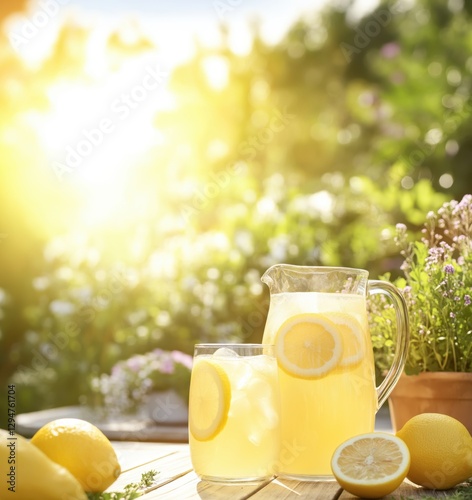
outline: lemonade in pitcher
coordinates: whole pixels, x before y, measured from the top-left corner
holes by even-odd
[[[367,271],[344,268],[314,268],[303,266],[277,265],[269,269],[262,279],[271,289],[270,305],[262,343],[274,344],[278,366],[281,401],[281,435],[280,474],[286,477],[309,480],[332,475],[330,463],[334,451],[339,444],[356,435],[374,431],[376,411],[391,390],[401,372],[402,358],[391,369],[384,385],[376,388],[373,354],[367,319],[366,297],[369,286],[369,293],[384,293],[397,299],[389,284],[367,280]],[[402,332],[407,323],[398,325]],[[402,303],[399,309],[399,316],[403,315]]]

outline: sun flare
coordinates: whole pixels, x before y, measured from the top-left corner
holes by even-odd
[[[101,224],[112,218],[118,218],[123,210],[129,210],[123,204],[137,166],[144,161],[147,153],[161,146],[164,142],[164,135],[155,125],[155,116],[161,110],[172,108],[174,104],[174,97],[167,88],[168,72],[161,66],[157,58],[148,56],[124,63],[119,71],[110,71],[99,79],[92,79],[86,76],[78,80],[64,79],[51,82],[47,88],[48,110],[41,112],[30,112],[28,117],[49,160],[48,164],[58,182],[65,183],[75,188],[82,200],[79,221],[87,226]]]

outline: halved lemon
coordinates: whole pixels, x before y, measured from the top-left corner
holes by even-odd
[[[276,355],[279,366],[288,374],[300,378],[312,379],[324,376],[338,364],[342,355],[342,342],[338,327],[323,315],[314,313],[307,313],[293,316],[286,320],[279,329],[275,337]]]
[[[336,324],[336,325],[340,331],[343,347],[343,353],[338,365],[341,367],[345,367],[356,364],[364,358],[365,345],[364,337],[365,333],[363,328],[359,322],[353,315],[340,312],[331,312],[325,314],[329,320]]]
[[[195,439],[202,441],[207,441],[212,439],[218,435],[224,427],[226,423],[231,400],[231,387],[229,379],[223,368],[210,360],[196,359],[192,372],[190,385],[189,408],[189,429]]]
[[[378,432],[372,432],[352,437],[340,445],[334,452],[331,463],[333,473],[339,484],[349,493],[364,498],[379,498],[389,494],[399,487],[407,475],[410,464],[410,455],[407,445],[399,438],[390,434]]]

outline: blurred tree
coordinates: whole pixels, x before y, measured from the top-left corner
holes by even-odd
[[[354,83],[357,78],[369,83],[367,88],[359,88],[350,98],[358,117],[364,117],[364,123],[360,123],[363,132],[370,129],[372,142],[361,149],[370,153],[367,161],[371,177],[382,184],[383,170],[392,167],[403,188],[407,190],[422,179],[428,180],[437,191],[447,192],[452,198],[459,199],[472,190],[472,174],[468,158],[472,137],[471,99],[472,71],[471,13],[463,2],[419,1],[407,5],[401,2],[383,2],[354,28],[349,38],[338,39],[340,44],[349,44],[351,48],[348,78]]]

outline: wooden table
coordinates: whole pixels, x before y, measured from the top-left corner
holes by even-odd
[[[210,500],[235,500],[252,499],[256,500],[291,499],[298,500],[302,498],[313,500],[344,500],[358,498],[342,490],[336,481],[316,482],[301,482],[274,478],[267,482],[251,485],[239,485],[235,486],[215,484],[199,480],[192,468],[188,444],[136,442],[112,442],[122,467],[122,474],[114,484],[110,487],[109,491],[123,491],[124,486],[130,483],[139,483],[142,473],[154,470],[158,472],[154,484],[149,487],[141,498],[145,500],[155,499],[164,500],[201,499]],[[404,499],[429,497],[442,498],[452,495],[452,490],[445,492],[436,492],[420,488],[406,481],[388,498]],[[470,489],[472,499],[472,487]]]

